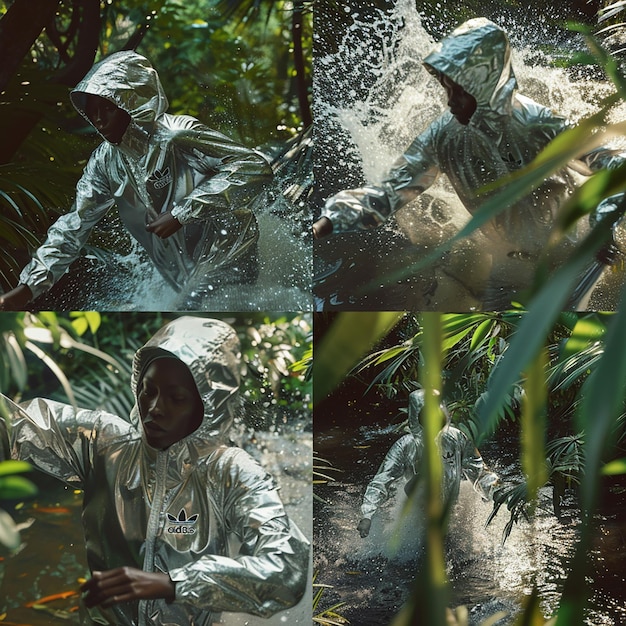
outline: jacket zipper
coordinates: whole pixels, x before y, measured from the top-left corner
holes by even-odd
[[[143,570],[147,572],[152,572],[154,568],[154,564],[155,544],[157,535],[161,526],[161,518],[164,508],[166,485],[166,474],[168,450],[157,452],[155,471],[155,484],[146,534],[145,547],[146,547],[143,566]],[[147,626],[148,622],[147,609],[147,601],[139,600],[139,626]]]

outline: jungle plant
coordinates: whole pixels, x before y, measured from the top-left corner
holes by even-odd
[[[607,325],[604,340],[604,351],[595,368],[585,380],[581,389],[581,399],[577,407],[575,419],[577,427],[584,431],[584,469],[580,481],[580,499],[583,515],[581,538],[572,562],[572,569],[565,586],[557,621],[557,625],[583,622],[586,598],[588,594],[585,578],[585,565],[593,534],[592,517],[597,505],[598,488],[604,469],[606,458],[614,454],[615,440],[613,434],[623,415],[626,373],[626,357],[622,348],[626,340],[625,327],[626,303],[623,299],[617,312]],[[544,324],[539,322],[541,317],[538,309],[532,308],[526,315],[500,366],[491,378],[489,384],[492,394],[479,416],[486,429],[492,426],[494,413],[503,395],[518,377],[521,371],[534,361],[545,337]],[[623,472],[625,464],[619,459],[615,459],[617,472]]]
[[[333,587],[322,584],[316,582],[318,572],[316,571],[313,576],[313,583],[314,593],[312,605],[313,618],[313,622],[322,626],[339,626],[350,623],[347,619],[340,614],[338,610],[344,603],[337,603],[330,607],[325,609],[320,609],[320,604],[325,590]]]
[[[313,453],[313,487],[331,482],[336,479],[329,474],[342,471],[340,469],[333,466],[332,462],[326,459],[319,457],[315,451]],[[317,494],[314,489],[313,493],[313,497],[315,501],[326,503],[326,501]]]
[[[37,488],[33,483],[20,475],[31,470],[30,464],[22,461],[4,460],[0,462],[0,502],[19,500],[37,495]],[[4,546],[10,550],[14,550],[20,545],[20,537],[18,529],[9,513],[0,508],[0,546]],[[2,428],[2,411],[0,411],[0,431]]]
[[[291,40],[289,48],[293,56],[293,74],[296,94],[300,109],[300,114],[304,128],[312,126],[312,119],[310,101],[310,66],[307,60],[306,49],[310,47],[310,42],[312,37],[311,26],[311,21],[313,6],[312,0],[296,0],[290,4],[277,0],[218,0],[217,5],[226,20],[236,18],[241,25],[261,17],[264,6],[266,11],[266,23],[269,23],[272,13],[278,13],[290,19],[290,26]]]
[[[587,594],[587,554],[593,539],[592,517],[596,509],[598,489],[603,476],[626,473],[626,462],[620,440],[623,436],[626,369],[626,301],[615,314],[566,314],[557,326],[545,323],[542,310],[516,311],[519,318],[505,348],[494,362],[486,378],[486,397],[478,408],[473,429],[478,440],[491,434],[500,422],[503,404],[521,380],[524,392],[521,413],[516,422],[520,427],[521,463],[526,480],[495,494],[494,507],[506,506],[510,509],[509,531],[535,501],[538,490],[550,480],[576,485],[582,514],[581,539],[577,546],[559,609],[551,622],[558,626],[584,622]],[[437,491],[438,477],[437,456],[432,450],[425,479],[430,485],[426,565],[419,575],[413,597],[398,617],[394,626],[423,623],[445,626],[448,593],[442,554],[442,538],[445,533],[446,519],[438,504],[430,500]],[[419,379],[425,390],[432,389],[436,398],[445,397],[440,372],[447,359],[446,350],[457,344],[446,341],[447,316],[431,312],[420,317],[422,331]],[[337,327],[350,327],[354,344],[342,344],[344,362],[357,362],[373,345],[367,329],[375,328],[387,318],[372,321],[371,314],[341,313],[333,320]],[[545,443],[549,422],[546,415],[551,389],[575,389],[570,418],[573,432]],[[342,378],[331,368],[318,369],[318,361],[326,365],[335,348],[327,342],[334,334],[332,325],[317,348],[314,376],[326,377],[324,389],[332,388]],[[529,598],[520,623],[544,623],[537,594]],[[437,409],[431,401],[424,410],[438,423]],[[363,333],[359,332],[363,315]]]
[[[17,399],[28,386],[29,371],[27,353],[34,355],[55,378],[63,391],[60,398],[75,405],[88,406],[93,402],[101,402],[103,407],[111,410],[116,408],[120,394],[101,388],[102,394],[97,394],[92,386],[85,382],[79,385],[70,382],[54,353],[58,348],[75,352],[81,351],[96,357],[100,363],[107,363],[98,367],[98,371],[113,378],[123,365],[106,353],[76,338],[90,330],[94,334],[100,326],[100,313],[75,313],[72,320],[52,313],[41,313],[37,316],[29,313],[0,313],[0,392],[13,395]],[[19,474],[30,471],[30,465],[22,461],[5,460],[0,463],[0,501],[12,501],[35,496],[38,490],[33,483]],[[11,549],[17,549],[20,541],[18,530],[9,513],[0,509],[0,543]],[[0,433],[5,429],[10,432],[10,420],[3,420],[5,407],[0,406]]]
[[[68,378],[53,356],[40,345],[84,352],[92,355],[114,367],[119,366],[118,362],[106,353],[76,339],[89,328],[95,333],[100,323],[100,313],[74,313],[74,320],[49,312],[41,312],[36,315],[29,313],[20,313],[14,314],[4,313],[0,315],[0,325],[2,344],[0,352],[0,392],[20,394],[27,387],[28,369],[25,351],[33,354],[43,363],[54,376],[63,390],[66,398],[71,404],[76,404],[75,396]]]

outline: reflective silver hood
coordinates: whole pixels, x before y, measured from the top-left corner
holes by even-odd
[[[163,327],[141,348],[137,351],[134,358],[131,385],[136,399],[142,375],[148,363],[156,357],[170,355],[182,361],[189,369],[194,379],[204,406],[204,417],[202,425],[189,437],[204,438],[223,437],[232,424],[239,404],[239,365],[241,356],[239,340],[234,330],[224,322],[214,319],[186,316],[173,321]],[[131,419],[136,423],[140,423],[137,403],[131,413]]]
[[[517,83],[511,63],[511,51],[507,35],[499,26],[485,18],[475,18],[464,23],[442,40],[424,60],[424,64],[444,74],[461,86],[476,99],[479,109],[495,112],[499,114],[511,114],[513,96]]]
[[[421,437],[422,433],[422,426],[420,422],[419,417],[425,403],[424,389],[418,389],[409,394],[408,417],[408,424],[410,432],[416,437]]]
[[[133,51],[123,51],[112,54],[96,64],[70,94],[72,103],[79,113],[91,124],[85,110],[87,95],[95,95],[107,99],[130,115],[132,123],[146,130],[167,111],[169,104],[158,75],[148,59]]]

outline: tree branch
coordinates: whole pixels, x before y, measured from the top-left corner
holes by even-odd
[[[55,14],[60,0],[15,0],[6,13],[0,20],[0,58],[2,62],[0,66],[0,93],[4,90],[36,39]]]

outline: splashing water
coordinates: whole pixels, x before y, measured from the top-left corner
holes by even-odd
[[[274,205],[257,214],[260,232],[259,245],[259,277],[254,284],[221,285],[196,308],[218,312],[223,311],[248,311],[281,310],[288,311],[311,310],[311,256],[308,238],[294,232],[298,226],[291,223],[291,218],[273,214]],[[129,241],[130,251],[126,254],[104,254],[104,263],[100,262],[81,279],[77,279],[71,287],[63,289],[59,299],[51,298],[51,305],[39,308],[130,311],[177,310],[181,309],[179,294],[165,281],[137,243],[133,240]],[[119,237],[126,237],[125,233],[120,233]]]
[[[318,194],[324,199],[341,190],[368,183],[377,184],[415,137],[446,109],[446,95],[436,80],[423,67],[422,60],[433,48],[435,41],[426,30],[412,0],[398,0],[390,10],[372,12],[365,18],[354,12],[352,20],[331,52],[320,50],[316,58],[316,82],[315,105],[317,151],[323,156],[315,171]],[[345,290],[354,289],[355,273],[370,272],[361,282],[381,282],[403,263],[393,258],[389,251],[395,248],[396,256],[412,258],[441,243],[468,221],[469,216],[444,175],[420,198],[403,209],[375,235],[360,233],[339,235],[315,244],[316,274],[324,276],[332,265],[351,268],[352,274],[334,276],[345,283],[327,287],[337,301],[342,302],[350,299]],[[569,70],[549,65],[552,59],[541,49],[551,36],[537,24],[531,32],[532,20],[506,16],[491,18],[508,31],[513,49],[513,64],[521,93],[576,122],[599,110],[601,99],[614,91],[611,84],[587,70]],[[480,291],[479,278],[467,279],[465,275],[477,269],[480,277],[481,254],[465,250],[467,258],[461,268],[445,267],[421,288],[425,291],[434,280],[445,287],[434,299],[405,292],[400,298],[408,308],[439,309],[478,308],[482,302],[473,295]],[[606,272],[592,302],[599,308],[612,308],[623,281],[622,271]],[[626,119],[626,103],[612,111],[611,122]],[[389,260],[372,269],[372,249]],[[333,27],[319,23],[318,41],[331,40],[324,30]],[[563,44],[585,48],[573,33]],[[620,228],[618,239],[623,249],[626,239]],[[389,231],[402,234],[402,243],[392,237]],[[445,290],[446,283],[454,295],[449,300]],[[357,304],[369,309],[368,303],[362,301]],[[328,301],[332,297],[322,290]]]
[[[361,626],[373,626],[390,623],[410,595],[413,583],[422,561],[424,534],[423,512],[412,510],[403,519],[401,514],[406,503],[401,481],[391,499],[374,515],[369,536],[362,540],[356,531],[363,494],[368,482],[376,472],[381,449],[391,446],[389,433],[381,426],[357,429],[347,427],[344,420],[343,425],[316,434],[316,450],[323,458],[332,459],[337,470],[334,482],[318,492],[324,502],[316,503],[314,523],[315,567],[319,572],[319,582],[331,585],[328,603],[343,602],[342,615]],[[564,584],[579,536],[580,513],[572,496],[564,504],[564,515],[558,519],[552,511],[552,487],[545,487],[540,492],[539,504],[530,521],[522,519],[514,526],[506,542],[502,542],[504,528],[509,519],[508,512],[502,509],[487,528],[485,523],[492,509],[492,503],[484,501],[467,481],[462,481],[458,500],[452,510],[445,547],[448,578],[451,590],[451,606],[467,606],[471,625],[476,626],[502,610],[508,616],[497,622],[498,626],[512,626],[534,585],[539,590],[542,613],[548,617],[558,608]],[[598,537],[589,561],[588,579],[593,581],[592,595],[585,624],[596,626],[619,626],[626,620],[624,600],[624,518],[608,514],[596,517]],[[506,461],[513,458],[509,441],[487,444],[480,452],[503,482],[518,482],[522,479],[519,464]]]

